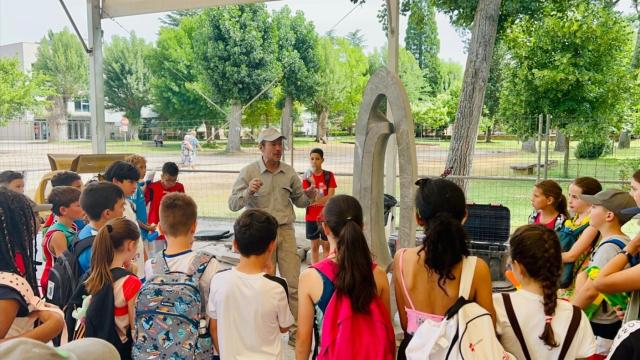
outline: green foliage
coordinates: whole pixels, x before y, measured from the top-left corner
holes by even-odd
[[[458,101],[460,94],[461,84],[459,83],[444,92],[439,94],[435,97],[427,99],[416,104],[412,105],[412,114],[415,125],[420,125],[432,131],[439,131],[444,129],[455,121],[455,116],[457,111]]]
[[[544,16],[539,19],[525,18],[509,29],[504,39],[508,55],[503,67],[503,80],[500,96],[499,113],[523,137],[536,129],[528,122],[512,120],[544,113],[553,114],[555,126],[569,134],[579,136],[606,131],[612,126],[618,127],[633,92],[629,69],[632,40],[632,30],[627,22],[620,15],[609,8],[592,2],[579,2],[566,11],[559,12],[552,8],[545,9]]]
[[[448,91],[453,87],[462,85],[463,73],[463,69],[462,65],[454,61],[450,60],[444,61],[440,59],[440,64],[439,69],[441,74],[440,77],[440,83],[438,84],[437,93],[440,93]]]
[[[37,53],[37,59],[32,68],[34,72],[46,76],[48,85],[54,90],[53,95],[61,96],[66,104],[66,101],[86,93],[88,88],[88,60],[83,48],[77,37],[66,28],[56,34],[50,30],[44,38],[40,42]]]
[[[353,45],[358,47],[363,48],[366,46],[366,41],[365,37],[362,33],[361,29],[357,29],[351,32],[350,32],[345,36],[348,41]]]
[[[258,128],[264,126],[271,126],[280,122],[282,111],[278,103],[277,99],[282,97],[282,89],[279,87],[274,90],[274,96],[269,98],[269,97],[262,98],[253,102],[243,113],[243,119],[242,121],[243,125],[252,128]]]
[[[196,32],[194,39],[194,47],[196,59],[202,71],[203,80],[207,85],[210,94],[214,101],[225,103],[236,101],[245,104],[253,98],[278,76],[279,70],[278,65],[275,61],[276,47],[274,30],[264,3],[257,5],[238,5],[219,7],[206,9],[203,13],[203,24]]]
[[[347,39],[338,37],[321,37],[319,43],[319,62],[320,66],[318,91],[309,108],[317,114],[324,110],[328,111],[333,114],[332,118],[339,120],[339,127],[349,127],[355,121],[365,86],[368,79],[368,61],[361,48],[352,45]]]
[[[126,116],[134,126],[140,124],[140,112],[142,107],[151,104],[150,88],[151,78],[151,72],[145,61],[152,49],[152,45],[132,33],[129,38],[114,36],[104,50],[104,72],[105,76],[104,87],[107,108],[124,111]]]
[[[200,10],[194,9],[188,10],[181,10],[173,11],[166,15],[160,19],[161,23],[165,26],[172,27],[178,27],[185,18],[193,17],[197,16],[200,12]]]
[[[575,151],[575,157],[578,159],[597,159],[603,155],[607,146],[607,141],[600,139],[585,139],[580,142],[577,147]]]
[[[423,72],[430,89],[430,93],[434,96],[441,81],[441,76],[439,60],[438,56],[440,45],[434,7],[431,0],[414,0],[411,2],[410,13],[405,38],[405,46],[408,51],[413,54]]]
[[[403,48],[399,49],[399,76],[402,81],[410,101],[413,104],[428,97],[429,87],[417,60],[410,52]],[[368,73],[371,75],[382,67],[386,67],[388,63],[388,51],[386,46],[379,50],[376,49],[369,55],[368,60],[369,66]]]
[[[148,64],[152,74],[151,88],[154,110],[159,113],[162,117],[174,120],[179,120],[187,127],[199,126],[203,121],[218,127],[224,120],[224,113],[213,106],[195,89],[205,89],[199,78],[199,73],[193,47],[193,37],[201,21],[201,17],[186,17],[181,19],[179,27],[161,27],[155,48],[151,51],[148,57]]]
[[[280,10],[273,13],[273,22],[277,35],[277,61],[282,68],[283,75],[282,84],[285,96],[308,103],[315,95],[318,78],[317,73],[319,69],[318,54],[318,38],[313,23],[306,20],[303,13],[299,10],[293,17],[290,8],[286,6]]]
[[[27,111],[41,112],[47,102],[41,99],[51,93],[50,89],[46,87],[46,80],[42,75],[36,74],[30,76],[20,69],[18,60],[13,58],[0,59],[0,94],[0,126],[4,126],[12,119],[22,114]]]

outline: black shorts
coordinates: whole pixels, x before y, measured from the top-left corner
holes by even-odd
[[[306,224],[306,238],[309,240],[316,240],[319,238],[326,241],[328,240],[321,228],[316,221],[308,221],[307,219]]]

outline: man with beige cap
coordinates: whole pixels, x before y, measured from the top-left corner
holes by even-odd
[[[230,210],[238,211],[244,208],[258,208],[266,211],[276,218],[279,225],[276,242],[276,249],[272,255],[273,273],[275,273],[276,263],[280,274],[287,280],[289,291],[289,303],[292,314],[297,318],[298,293],[298,281],[301,260],[298,255],[294,228],[293,224],[295,217],[293,205],[302,208],[306,208],[315,201],[317,193],[314,187],[304,191],[300,178],[291,166],[280,161],[283,153],[283,142],[284,136],[276,128],[266,128],[259,133],[258,140],[261,157],[243,168],[234,184],[233,189],[228,201]],[[295,327],[291,327],[289,344],[294,343],[295,335]]]

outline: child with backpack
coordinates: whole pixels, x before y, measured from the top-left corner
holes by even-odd
[[[40,224],[37,220],[39,211],[47,209],[32,202],[23,195],[6,188],[0,187],[0,339],[0,343],[7,339],[17,337],[23,337],[45,342],[49,341],[60,334],[63,330],[64,323],[62,313],[49,307],[38,297],[39,293],[35,264],[33,260],[36,244],[36,237]],[[39,325],[34,328],[34,322],[37,318]]]
[[[105,180],[114,183],[123,190],[125,197],[124,217],[138,225],[136,213],[132,204],[129,198],[134,195],[138,187],[138,182],[140,174],[137,168],[131,163],[123,161],[115,161],[107,168],[104,174]],[[144,266],[147,256],[142,239],[136,243],[138,247],[135,261],[136,267],[135,272],[138,277],[144,281]]]
[[[562,189],[559,184],[552,180],[543,180],[535,185],[532,192],[531,201],[534,211],[529,218],[529,224],[541,224],[550,229],[555,231],[559,231],[568,217],[566,197],[562,193]]]
[[[398,350],[398,359],[406,359],[405,350],[422,322],[430,321],[435,324],[442,323],[447,313],[461,297],[478,304],[489,313],[491,319],[496,319],[492,301],[490,269],[482,259],[470,256],[465,232],[462,223],[467,214],[465,197],[461,188],[451,181],[444,179],[422,179],[416,183],[418,187],[415,198],[417,223],[423,227],[425,234],[421,246],[396,251],[393,264],[393,281],[396,293],[396,302],[404,335],[404,338]],[[465,273],[472,275],[463,279]]]
[[[134,324],[135,315],[133,311],[137,294],[142,284],[139,278],[127,269],[135,258],[140,235],[137,225],[128,219],[120,217],[107,222],[99,231],[94,240],[93,246],[91,268],[88,278],[84,281],[82,289],[77,290],[71,303],[76,311],[80,294],[84,294],[91,297],[83,302],[89,306],[81,307],[87,310],[85,316],[76,316],[81,325],[76,325],[74,339],[96,337],[109,342],[116,348],[123,360],[131,359],[132,335]]]
[[[622,323],[620,315],[617,310],[626,308],[627,299],[626,294],[601,294],[593,284],[599,277],[599,273],[609,261],[617,257],[621,252],[627,256],[624,250],[630,240],[622,231],[621,227],[632,218],[634,214],[626,214],[621,211],[637,206],[632,197],[625,191],[613,189],[609,189],[592,196],[588,195],[580,195],[582,200],[592,204],[590,215],[590,225],[596,228],[601,233],[601,239],[584,274],[586,279],[583,284],[577,283],[573,303],[585,311],[590,320],[593,331],[596,336],[596,353],[593,358],[604,359],[608,353],[614,338]]]
[[[126,202],[122,189],[113,183],[107,182],[95,182],[87,185],[81,194],[80,201],[81,206],[88,218],[89,222],[78,235],[78,243],[86,239],[91,239],[95,237],[102,226],[112,219],[118,218],[123,216]],[[82,275],[90,269],[92,254],[92,240],[88,240],[88,246],[81,249],[77,255]]]
[[[77,189],[81,191],[83,187],[83,183],[80,175],[75,172],[71,171],[62,171],[55,174],[51,179],[51,186],[54,188],[62,186],[69,186]],[[54,224],[56,215],[52,212],[45,221],[42,227],[42,233],[44,237],[49,227]],[[86,224],[84,218],[76,220],[74,222],[79,232],[83,229]]]
[[[319,249],[321,245],[323,249],[323,259],[327,257],[330,250],[326,235],[322,231],[317,221],[318,217],[322,212],[324,206],[329,199],[335,194],[335,190],[337,186],[333,173],[322,168],[324,161],[324,151],[319,148],[315,148],[310,151],[310,160],[311,168],[305,172],[302,185],[305,190],[313,185],[317,190],[320,198],[314,203],[306,208],[305,220],[306,226],[306,238],[311,241],[311,264],[315,264],[320,260],[319,255]]]
[[[595,338],[586,315],[578,308],[565,301],[557,298],[558,280],[561,273],[561,251],[557,235],[552,231],[541,225],[526,225],[517,229],[510,239],[511,268],[521,287],[516,293],[493,294],[493,298],[497,317],[496,326],[499,339],[506,350],[520,359],[568,359],[587,358],[595,353]]]
[[[166,235],[167,248],[148,260],[145,265],[146,281],[140,292],[136,306],[136,330],[134,334],[134,357],[139,358],[211,359],[213,352],[213,345],[206,310],[211,280],[218,269],[218,264],[211,254],[192,250],[197,221],[197,206],[194,200],[186,194],[174,193],[165,195],[160,205],[160,219],[159,228]]]
[[[569,192],[568,207],[573,216],[566,220],[562,228],[557,232],[563,253],[562,254],[563,270],[560,279],[560,288],[565,289],[563,297],[570,298],[573,290],[573,284],[575,280],[575,275],[582,271],[587,263],[596,244],[599,237],[598,230],[588,224],[591,205],[580,199],[580,195],[594,195],[602,190],[602,186],[596,179],[589,177],[581,177],[574,180],[569,187]]]
[[[55,222],[51,225],[45,235],[42,243],[43,253],[45,260],[45,264],[41,279],[41,288],[43,294],[47,294],[47,298],[52,299],[54,289],[48,287],[48,278],[55,259],[57,257],[73,246],[73,242],[77,239],[77,227],[74,222],[84,217],[84,212],[81,207],[79,200],[81,195],[81,191],[73,187],[67,186],[60,186],[52,189],[48,197],[48,201],[52,206],[52,214],[55,214],[56,218]]]
[[[212,281],[207,311],[211,319],[211,325],[214,341],[222,359],[284,359],[281,333],[286,333],[294,321],[288,302],[288,288],[285,279],[269,275],[272,254],[275,248],[278,224],[276,219],[263,210],[251,209],[246,211],[234,222],[234,247],[241,255],[238,265],[226,271],[222,271],[215,275]]]
[[[362,207],[354,197],[346,195],[336,195],[328,201],[319,220],[329,240],[331,250],[328,257],[305,270],[300,276],[298,319],[298,330],[296,346],[296,360],[308,359],[311,353],[312,336],[315,337],[316,349],[312,352],[320,359],[394,359],[395,347],[395,337],[389,311],[389,285],[385,271],[374,263],[363,230],[363,216]]]

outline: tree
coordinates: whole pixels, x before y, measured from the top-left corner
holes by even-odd
[[[313,24],[305,19],[303,13],[299,10],[293,17],[290,8],[286,6],[279,11],[273,13],[273,23],[277,33],[277,61],[282,67],[283,78],[281,82],[284,98],[284,108],[282,112],[281,127],[283,133],[292,142],[293,130],[293,120],[292,116],[294,100],[310,104],[317,90],[319,64],[318,57],[318,38]]]
[[[166,15],[160,19],[161,23],[165,26],[172,27],[178,27],[185,18],[194,17],[198,15],[202,11],[197,9],[192,9],[188,10],[181,10],[173,11]]]
[[[341,127],[350,129],[356,117],[368,76],[368,66],[367,59],[360,47],[353,46],[347,39],[338,37],[325,37],[320,38],[319,45],[319,60],[320,67],[318,77],[318,90],[310,104],[309,108],[316,113],[318,126],[317,141],[326,143],[327,131],[330,111],[335,113]]]
[[[424,74],[424,76],[430,88],[431,95],[435,95],[441,81],[440,76],[439,61],[438,57],[440,46],[434,8],[431,0],[414,0],[411,2],[410,13],[405,38],[405,46],[408,51],[413,54]]]
[[[110,43],[104,48],[104,72],[105,76],[104,85],[105,99],[107,108],[125,112],[124,116],[129,120],[129,131],[131,138],[138,139],[138,129],[141,119],[141,108],[151,104],[150,88],[151,80],[151,72],[146,61],[153,46],[132,33],[129,38],[113,36]]]
[[[216,127],[224,123],[225,113],[210,103],[199,91],[204,91],[205,87],[199,77],[199,70],[194,52],[193,37],[201,21],[201,17],[187,17],[182,19],[178,27],[164,27],[160,29],[156,46],[150,53],[148,57],[148,64],[152,74],[151,89],[154,110],[160,114],[162,118],[179,121],[184,128],[195,128],[204,122],[207,128],[207,134],[212,134],[211,127]]]
[[[423,75],[423,71],[420,67],[416,58],[405,48],[399,48],[399,76],[405,88],[411,104],[414,104],[421,100],[427,98],[430,89]],[[388,63],[388,52],[386,46],[379,50],[375,49],[369,56],[369,67],[368,74],[373,75],[376,71],[382,67],[386,67]]]
[[[208,9],[203,12],[203,26],[199,28],[194,37],[194,47],[197,60],[202,71],[202,75],[212,99],[218,102],[231,104],[231,110],[228,115],[229,132],[226,150],[230,152],[240,151],[240,134],[243,105],[250,101],[277,78],[279,69],[275,61],[276,49],[274,31],[265,4],[257,5],[235,5]]]
[[[440,83],[438,86],[437,93],[447,92],[449,89],[462,83],[463,71],[462,66],[458,63],[454,61],[450,60],[446,61],[440,60]]]
[[[572,136],[586,138],[608,134],[611,126],[619,128],[629,106],[629,95],[635,93],[631,86],[634,80],[629,71],[632,49],[633,31],[627,22],[611,8],[600,3],[573,1],[565,12],[552,7],[544,9],[544,16],[538,19],[526,18],[516,24],[506,33],[505,40],[509,53],[509,58],[504,67],[504,81],[500,97],[500,112],[505,119],[516,119],[543,113],[553,115],[554,126],[566,136],[565,147],[564,177],[568,176],[569,141]],[[538,127],[512,120],[509,125],[518,130],[523,137]]]
[[[17,117],[27,111],[42,112],[47,102],[41,99],[51,94],[51,90],[46,85],[46,80],[42,75],[36,74],[30,76],[22,71],[19,67],[19,63],[17,59],[10,58],[0,59],[0,94],[0,126],[6,126],[9,120]]]
[[[51,103],[51,111],[47,119],[49,131],[49,141],[59,141],[68,139],[67,128],[67,104],[70,100],[87,93],[88,85],[88,62],[84,49],[75,35],[66,28],[56,34],[51,29],[41,41],[37,53],[37,59],[32,68],[35,74],[40,74],[46,77],[48,86],[53,89],[53,94],[48,97]]]
[[[361,47],[359,48],[364,48],[366,45],[366,41],[365,37],[362,33],[361,29],[357,29],[351,32],[350,32],[346,35],[346,39],[354,46]]]

